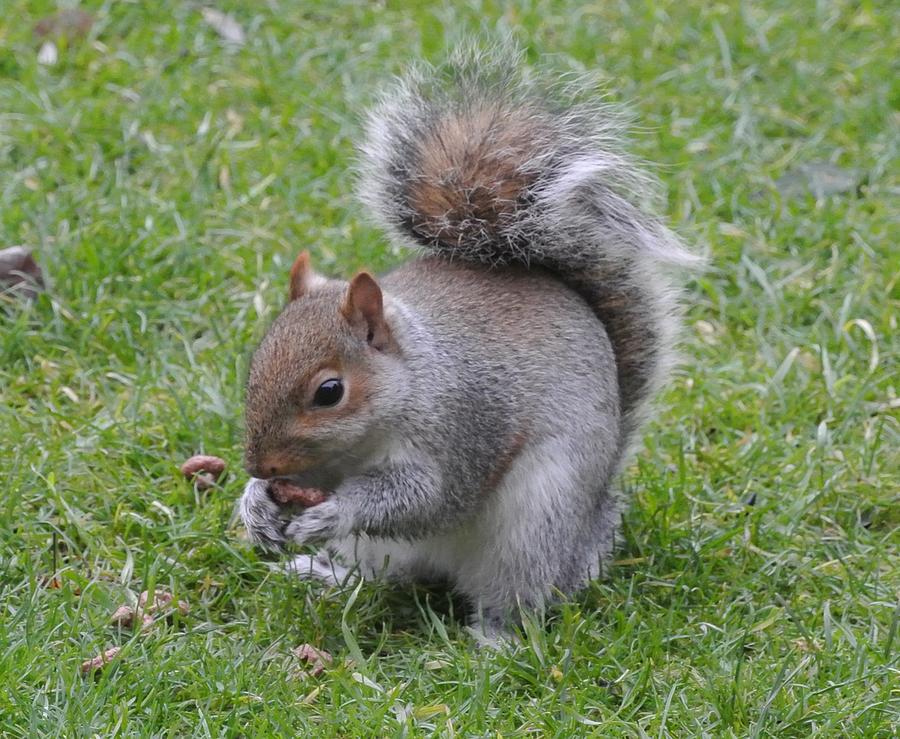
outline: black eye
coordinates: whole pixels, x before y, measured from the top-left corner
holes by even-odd
[[[342,381],[338,379],[329,379],[322,383],[316,391],[313,400],[314,405],[319,406],[332,406],[337,404],[342,398],[344,393],[344,389]]]

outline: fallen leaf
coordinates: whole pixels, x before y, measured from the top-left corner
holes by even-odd
[[[10,290],[29,298],[34,297],[44,286],[43,273],[35,261],[30,251],[20,246],[15,246],[0,250],[0,285],[10,285]]]
[[[42,18],[34,25],[33,32],[38,39],[57,38],[78,38],[87,35],[94,23],[94,16],[82,10],[75,8],[64,10]]]
[[[292,650],[292,654],[300,661],[312,665],[309,674],[315,677],[321,675],[325,668],[333,662],[332,655],[324,650],[320,650],[308,644],[302,644]]]
[[[92,673],[101,669],[114,659],[122,649],[119,647],[112,647],[93,658],[83,662],[80,667],[82,674]]]
[[[60,579],[56,576],[50,577],[46,576],[42,578],[42,585],[48,589],[59,589],[62,587]]]
[[[238,23],[234,17],[230,15],[213,8],[203,8],[202,12],[204,20],[209,26],[213,28],[222,39],[227,42],[234,45],[240,46],[245,43],[245,34],[242,26]]]

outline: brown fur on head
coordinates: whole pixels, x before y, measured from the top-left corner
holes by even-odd
[[[291,477],[311,487],[332,488],[372,451],[365,447],[372,427],[384,421],[388,393],[380,392],[386,372],[397,364],[397,351],[384,310],[384,298],[377,282],[367,273],[360,273],[350,283],[322,278],[311,269],[309,254],[305,252],[296,259],[290,274],[290,300],[268,331],[252,358],[246,393],[246,466],[249,473],[258,478]],[[333,401],[335,380],[342,386],[339,401],[323,405],[322,397]],[[332,394],[316,395],[327,382]]]

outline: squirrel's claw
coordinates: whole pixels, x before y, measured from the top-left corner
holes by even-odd
[[[285,535],[288,540],[300,545],[311,543],[320,543],[342,535],[341,526],[340,506],[334,500],[326,500],[325,502],[308,509],[288,524],[285,530]]]
[[[268,550],[279,552],[283,550],[286,542],[285,533],[285,523],[281,509],[268,493],[268,483],[264,480],[252,478],[247,484],[239,502],[240,515],[244,524],[253,543]]]

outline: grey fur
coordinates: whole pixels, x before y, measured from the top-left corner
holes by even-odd
[[[444,69],[421,71],[396,85],[371,115],[363,155],[362,199],[395,240],[434,254],[409,262],[381,280],[386,318],[397,348],[376,352],[335,319],[339,302],[334,282],[287,306],[254,356],[247,394],[248,466],[255,472],[260,450],[301,454],[305,447],[331,451],[325,463],[292,475],[299,485],[333,484],[334,493],[324,502],[296,516],[270,502],[265,481],[251,480],[242,499],[242,515],[253,538],[265,545],[318,542],[363,572],[405,579],[444,577],[470,598],[489,626],[507,621],[519,604],[539,608],[556,592],[572,592],[598,573],[613,547],[622,508],[613,481],[672,361],[679,314],[669,268],[695,261],[659,220],[643,211],[653,184],[618,147],[620,120],[606,107],[576,100],[579,93],[533,82],[507,57],[484,59],[470,50]],[[331,424],[321,421],[306,436],[290,423],[297,411],[289,389],[325,344],[333,348],[336,363],[365,367],[370,399],[354,417]]]
[[[444,67],[423,66],[395,84],[369,116],[361,160],[360,196],[377,221],[400,243],[450,258],[495,265],[511,264],[543,265],[558,273],[588,300],[609,331],[618,360],[626,448],[647,416],[649,401],[656,395],[674,361],[680,313],[672,268],[696,266],[701,263],[648,208],[659,199],[659,185],[622,147],[627,120],[620,110],[590,95],[590,80],[571,78],[555,84],[529,74],[518,52],[508,46],[485,53],[466,45]],[[452,212],[430,227],[431,235],[443,226],[461,235],[451,244],[409,228],[416,215],[408,195],[410,185],[419,186],[429,177],[420,169],[421,149],[431,144],[436,125],[449,116],[470,116],[483,110],[493,119],[481,138],[468,143],[485,159],[503,154],[497,143],[510,148],[502,133],[514,124],[517,144],[523,157],[514,166],[529,183],[501,223],[490,223],[470,213],[454,222]],[[434,187],[452,187],[455,172],[445,171]]]

